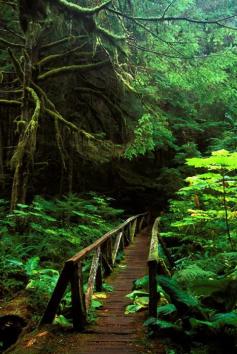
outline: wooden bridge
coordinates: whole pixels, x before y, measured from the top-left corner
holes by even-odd
[[[150,315],[156,316],[158,296],[156,289],[156,273],[158,269],[158,218],[151,229],[149,222],[149,214],[145,213],[131,217],[118,227],[107,233],[91,245],[87,247],[65,262],[64,267],[41,322],[39,330],[33,335],[27,336],[13,352],[18,353],[78,353],[87,354],[91,353],[115,354],[126,353],[130,354],[141,353],[165,353],[164,347],[155,341],[146,340],[143,323],[148,314],[144,312],[128,315],[124,314],[125,308],[130,302],[125,296],[132,291],[133,281],[149,272],[149,285],[150,289],[149,310]],[[74,331],[69,330],[57,331],[46,325],[52,323],[69,282],[71,287],[72,314]],[[101,292],[104,277],[113,286],[113,290],[103,302],[103,308],[97,311],[96,324],[91,325],[87,323],[87,317],[94,289]],[[83,286],[82,261],[93,254],[86,293],[83,292]],[[125,257],[125,266],[118,271],[115,266],[118,250],[123,250]]]

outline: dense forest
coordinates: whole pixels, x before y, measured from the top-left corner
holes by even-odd
[[[36,0],[0,0],[0,271],[0,353],[15,342],[22,327],[27,326],[29,331],[35,328],[56,285],[63,263],[77,252],[88,246],[132,215],[149,211],[151,223],[159,215],[159,251],[163,266],[157,278],[159,296],[157,316],[146,319],[147,335],[158,338],[167,346],[166,353],[235,353],[237,349],[236,333],[237,329],[237,225],[236,221],[237,181],[237,51],[237,2],[232,0]],[[135,281],[134,290],[128,297],[132,300],[124,313],[132,313],[146,309],[148,305],[148,276]],[[55,322],[61,325],[70,325],[70,294],[66,292]],[[101,306],[100,300],[92,300],[89,321],[95,320],[95,309]],[[89,278],[90,257],[83,265],[83,275]],[[103,291],[112,291],[110,285],[104,282]],[[120,251],[117,261],[124,257]]]

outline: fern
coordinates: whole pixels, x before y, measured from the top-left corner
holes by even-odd
[[[165,304],[167,305],[159,306],[157,309],[157,314],[159,318],[159,316],[163,317],[167,317],[169,315],[176,313],[176,308],[174,304]]]
[[[193,296],[192,296],[185,291],[181,289],[175,281],[165,276],[158,276],[157,279],[158,283],[169,296],[171,301],[176,307],[178,312],[181,317],[188,314],[194,314],[198,317],[202,319],[206,319],[203,313],[203,310],[198,300]]]

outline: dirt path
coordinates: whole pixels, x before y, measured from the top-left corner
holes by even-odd
[[[149,238],[146,231],[144,231],[136,237],[134,243],[125,250],[125,266],[108,278],[108,282],[112,285],[114,290],[103,302],[103,308],[97,311],[98,317],[95,325],[88,327],[86,331],[82,333],[77,333],[70,331],[60,331],[51,327],[46,327],[27,338],[14,350],[10,353],[22,354],[20,353],[40,353],[44,354],[49,353],[60,353],[69,354],[73,353],[92,354],[117,354],[124,353],[128,354],[145,353],[160,354],[165,353],[163,346],[156,342],[146,340],[144,331],[143,322],[145,316],[144,312],[125,316],[124,311],[126,306],[131,301],[124,296],[132,291],[133,280],[147,274],[146,263],[148,252],[148,248]]]

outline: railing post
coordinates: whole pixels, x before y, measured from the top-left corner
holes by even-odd
[[[100,248],[99,246],[96,250],[92,260],[90,272],[89,276],[87,289],[86,293],[85,298],[86,311],[88,311],[90,307],[92,295],[93,295],[94,287],[96,279],[96,276],[100,258]]]
[[[101,248],[102,258],[102,262],[104,270],[104,274],[105,276],[109,275],[112,271],[112,248],[111,241],[110,239],[108,239],[102,244]],[[109,244],[108,242],[110,240]]]
[[[96,275],[95,284],[96,291],[101,292],[102,290],[103,281],[102,266],[102,257],[100,253],[100,257],[99,259],[97,271]]]
[[[126,226],[124,229],[124,245],[125,247],[129,245],[130,243],[130,237],[129,230],[129,226]]]
[[[160,218],[157,218],[154,223],[151,234],[151,238],[150,245],[148,260],[149,276],[149,315],[153,317],[157,317],[157,305],[159,297],[159,294],[157,290],[157,282],[156,278],[157,274],[159,261],[158,248],[158,227]]]
[[[157,317],[157,305],[159,297],[159,293],[157,291],[157,283],[156,279],[157,273],[157,266],[158,266],[156,261],[148,261],[149,277],[149,316],[156,317]]]
[[[124,233],[124,228],[121,230],[122,234],[119,246],[119,250],[123,251],[125,246],[124,236],[125,238]]]
[[[136,230],[137,220],[136,218],[131,224],[130,222],[129,229],[130,237],[130,241],[133,242],[134,240]]]
[[[120,232],[116,237],[116,238],[113,251],[112,254],[112,261],[113,265],[115,264],[116,260],[116,258],[119,248],[122,236],[123,236],[123,232]]]
[[[40,322],[40,325],[52,323],[55,317],[58,307],[63,296],[66,290],[68,284],[70,280],[70,272],[71,268],[70,267],[66,262],[61,273],[50,300],[48,304],[44,314]]]
[[[139,228],[138,226],[139,233],[142,229],[144,220],[144,216],[142,216],[140,221],[139,222]]]
[[[83,330],[87,322],[86,310],[85,303],[85,298],[83,290],[82,264],[80,261],[74,263],[72,268],[71,283],[72,310],[73,324],[74,329],[79,330]]]

